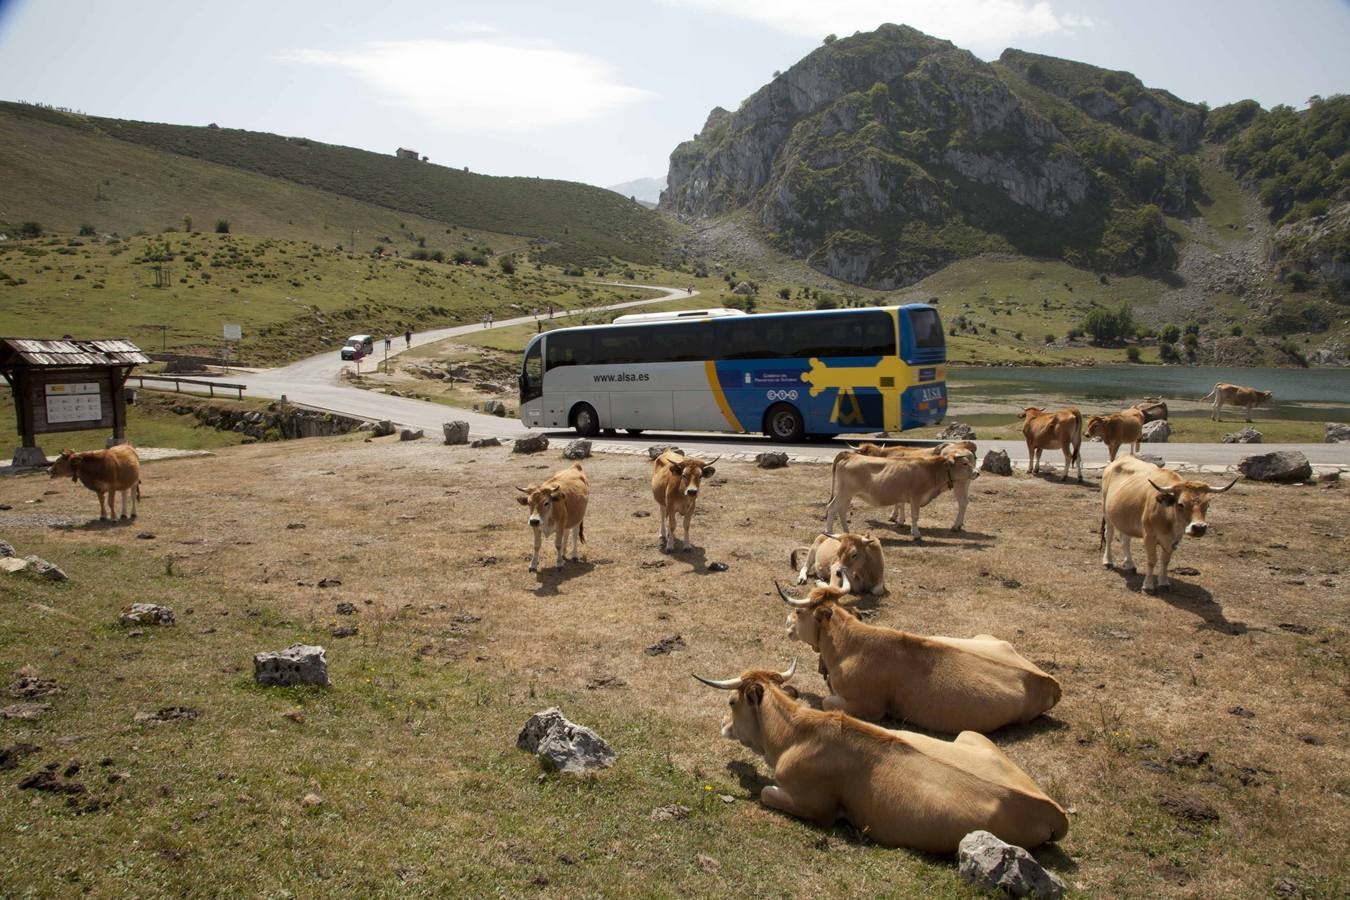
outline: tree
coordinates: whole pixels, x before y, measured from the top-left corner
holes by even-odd
[[[192,232],[193,222],[192,216],[186,213],[183,217],[183,222],[184,232],[188,233]]]
[[[500,256],[498,263],[500,270],[507,275],[513,275],[516,271],[516,266],[513,256],[509,255]]]
[[[17,234],[19,238],[34,238],[41,237],[44,231],[41,225],[35,221],[25,221],[18,227]]]
[[[1138,121],[1138,130],[1140,135],[1150,140],[1157,140],[1159,132],[1156,121],[1150,113],[1145,112]]]
[[[1181,332],[1179,328],[1173,324],[1168,324],[1160,331],[1159,340],[1165,344],[1173,344],[1180,338]]]
[[[1141,354],[1140,349],[1136,346],[1131,346],[1127,348],[1126,354],[1128,361],[1132,363],[1139,363],[1141,360]]]
[[[1092,337],[1094,344],[1104,344],[1124,341],[1134,336],[1135,324],[1132,312],[1127,305],[1123,304],[1114,312],[1095,308],[1083,322],[1083,330]]]
[[[829,45],[833,43],[837,40],[837,35],[831,33],[826,36],[823,40],[823,45]]]
[[[215,232],[219,234],[226,234],[230,233],[230,223],[225,219],[219,219],[216,223],[215,228]]]
[[[82,224],[79,229],[79,236],[94,236],[96,233],[95,227],[90,224]]]

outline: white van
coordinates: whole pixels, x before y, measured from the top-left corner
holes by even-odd
[[[341,359],[345,361],[354,360],[360,357],[374,355],[374,345],[372,335],[354,335],[349,338],[341,349],[340,354]]]

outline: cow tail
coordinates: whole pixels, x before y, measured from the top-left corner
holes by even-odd
[[[1104,511],[1099,523],[1099,552],[1104,551],[1106,543],[1105,534],[1105,513]]]
[[[584,530],[584,519],[578,526],[578,535],[581,542],[586,542]]]
[[[1081,462],[1080,456],[1080,452],[1082,433],[1082,413],[1075,408],[1075,429],[1073,437],[1073,453],[1071,462],[1076,464]]]
[[[1217,391],[1218,385],[1217,382],[1213,389],[1208,394],[1201,398],[1201,402],[1213,399]]]
[[[790,566],[793,571],[800,571],[796,561],[799,554],[803,548],[794,548],[790,553],[789,558]]]
[[[848,455],[852,455],[851,451],[843,451],[836,455],[832,463],[831,472],[831,488],[829,497],[827,501],[827,517],[828,515],[828,509],[833,505],[835,498],[836,470],[841,459]],[[830,523],[827,520],[827,528]]]

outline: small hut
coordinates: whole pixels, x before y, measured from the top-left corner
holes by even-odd
[[[36,443],[37,434],[96,429],[112,429],[108,447],[125,442],[126,414],[125,382],[134,367],[151,361],[138,347],[126,340],[40,340],[17,338],[0,338],[0,372],[9,384],[13,394],[21,443],[13,458],[14,467],[46,465],[46,456]]]

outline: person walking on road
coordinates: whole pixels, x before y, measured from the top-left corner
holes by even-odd
[[[412,332],[411,327],[405,331],[405,340],[406,348],[411,348]]]

